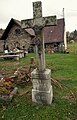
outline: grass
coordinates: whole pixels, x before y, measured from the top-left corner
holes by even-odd
[[[65,85],[62,89],[54,86],[53,87],[54,96],[53,101],[51,105],[44,106],[40,105],[35,105],[37,104],[32,103],[31,96],[31,88],[30,91],[28,93],[21,96],[19,94],[15,97],[11,103],[7,104],[0,104],[0,120],[77,120],[77,55],[75,54],[46,54],[46,68],[50,68],[51,70],[51,75],[54,79],[58,79],[61,83]],[[13,60],[0,61],[0,72],[5,74],[4,75],[4,76],[8,76],[13,75],[14,72],[18,67],[23,66],[30,65],[30,57],[34,56],[35,58],[35,54],[29,54],[28,57],[26,57],[22,59],[18,62],[17,62]],[[33,85],[30,83],[23,85],[17,85],[19,89],[20,92],[22,89],[26,90]]]
[[[69,43],[68,46],[68,50],[70,53],[77,54],[77,42],[73,43]]]

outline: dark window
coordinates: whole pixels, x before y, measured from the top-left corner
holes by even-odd
[[[21,32],[21,30],[20,29],[16,29],[15,32],[16,34],[20,34]]]

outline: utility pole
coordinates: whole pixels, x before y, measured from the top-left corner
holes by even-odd
[[[65,19],[64,7],[63,10],[63,18]]]
[[[64,48],[66,52],[67,48],[67,43],[66,38],[66,34],[65,21],[65,12],[63,7],[63,12],[64,24]]]

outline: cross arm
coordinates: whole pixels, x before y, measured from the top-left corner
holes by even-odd
[[[28,19],[26,20],[21,20],[21,27],[24,28],[31,28],[33,25],[33,19]]]
[[[57,21],[56,16],[49,16],[47,17],[43,17],[44,25],[45,26],[57,25]]]

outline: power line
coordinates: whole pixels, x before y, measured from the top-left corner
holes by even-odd
[[[66,8],[66,10],[68,10],[73,12],[77,12],[77,10],[71,9]]]

